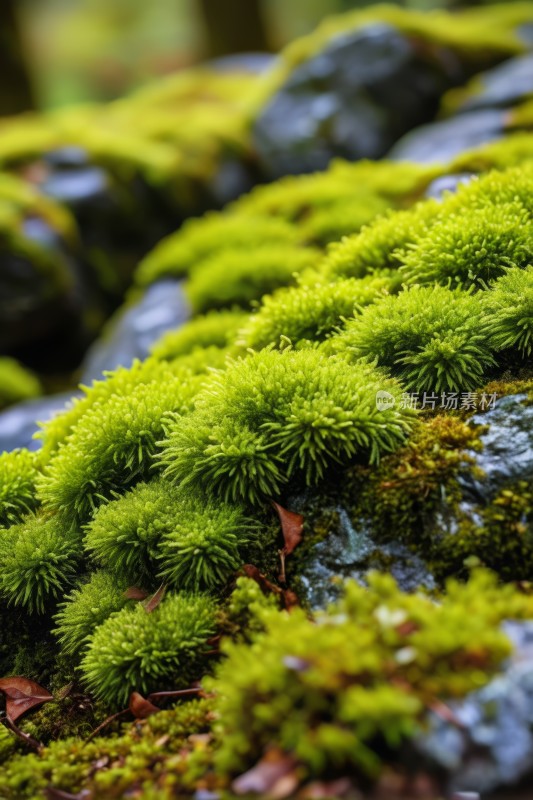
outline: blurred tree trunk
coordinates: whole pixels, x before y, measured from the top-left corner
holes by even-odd
[[[29,75],[25,61],[24,52],[16,10],[17,0],[0,0],[0,116],[26,111],[34,107],[34,99]]]
[[[263,52],[269,50],[267,35],[261,8],[261,0],[199,0],[205,23],[208,43],[208,57],[218,57],[235,53],[250,52]]]

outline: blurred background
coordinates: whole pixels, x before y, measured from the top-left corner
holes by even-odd
[[[367,0],[0,0],[0,115],[35,109],[55,108],[75,103],[111,100],[151,79],[214,57],[246,51],[275,51],[292,39],[313,29],[320,20],[330,14],[371,5]],[[421,9],[482,4],[468,0],[403,0],[399,5]]]

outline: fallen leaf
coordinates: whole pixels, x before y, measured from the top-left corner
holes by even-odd
[[[271,501],[273,506],[277,513],[281,523],[282,532],[284,540],[284,551],[285,555],[290,555],[302,540],[303,533],[304,517],[300,514],[287,510],[274,501]]]
[[[156,609],[163,599],[165,595],[167,587],[164,582],[159,588],[145,604],[144,607],[146,613],[150,614]]]
[[[133,586],[125,590],[123,594],[126,599],[136,600],[143,601],[150,595],[146,590]]]
[[[15,721],[32,708],[39,706],[54,699],[53,695],[33,681],[19,676],[11,677],[0,679],[0,690],[4,695],[6,699],[6,715],[13,723]]]
[[[329,797],[332,800],[337,800],[348,794],[353,798],[354,794],[354,786],[349,778],[341,778],[334,781],[328,782],[315,781],[308,784],[298,796],[302,800],[327,800]],[[357,794],[354,796],[362,798],[362,795]]]
[[[296,771],[296,762],[292,757],[273,747],[254,767],[234,780],[232,784],[233,791],[238,795],[255,794],[266,796],[280,800],[291,795],[298,786],[299,781]]]
[[[294,608],[299,607],[300,603],[298,598],[294,591],[290,589],[285,589],[282,593],[283,607],[284,605],[285,610],[290,611]]]
[[[136,719],[146,719],[155,713],[159,712],[160,709],[137,692],[132,692],[129,701],[129,710]]]
[[[45,795],[48,800],[90,800],[92,793],[88,790],[83,790],[76,794],[72,794],[51,786],[50,786],[45,789]]]

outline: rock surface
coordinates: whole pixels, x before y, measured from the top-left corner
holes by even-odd
[[[414,126],[433,118],[442,92],[462,79],[461,70],[453,53],[435,50],[431,58],[422,54],[416,43],[391,26],[383,23],[373,23],[362,28],[336,36],[323,50],[297,67],[267,105],[255,123],[253,134],[254,143],[265,174],[274,178],[289,173],[303,173],[325,168],[333,157],[339,156],[352,160],[382,157],[397,139]]]
[[[24,402],[10,408],[0,414],[0,452],[9,451],[19,448],[27,448],[34,451],[40,448],[40,440],[33,439],[34,434],[39,430],[38,421],[45,422],[57,413],[61,411],[73,396],[78,396],[82,393],[73,391]]]
[[[461,153],[465,151],[499,139],[505,134],[507,111],[495,109],[483,109],[460,114],[454,117],[418,127],[400,139],[389,152],[387,157],[395,161],[409,161],[417,163],[432,163],[445,164]]]
[[[114,369],[119,366],[129,366],[135,358],[144,359],[149,354],[151,345],[167,330],[177,328],[188,320],[191,312],[183,292],[181,282],[171,279],[166,279],[157,282],[148,287],[140,299],[134,305],[127,307],[108,323],[108,332],[91,347],[83,364],[81,382],[87,384],[101,377],[103,371]]]

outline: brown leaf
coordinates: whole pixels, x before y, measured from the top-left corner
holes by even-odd
[[[161,710],[138,692],[132,692],[129,701],[129,709],[130,711],[136,719],[145,719]]]
[[[126,599],[136,600],[141,601],[145,600],[149,595],[147,591],[138,587],[132,586],[125,590],[123,594]]]
[[[233,791],[239,795],[250,794],[257,794],[281,800],[294,792],[298,785],[299,781],[296,771],[296,763],[294,759],[276,748],[272,748],[265,755],[254,767],[234,780],[232,784]]]
[[[282,593],[282,599],[284,608],[288,611],[291,611],[292,609],[300,606],[299,600],[295,592],[290,589],[285,589]]]
[[[301,541],[303,533],[304,517],[300,514],[287,510],[274,501],[271,501],[273,506],[277,513],[281,523],[283,537],[284,539],[284,551],[285,555],[290,555]]]
[[[348,794],[352,797],[354,796],[354,788],[350,778],[341,778],[330,782],[315,781],[308,784],[298,796],[303,800],[325,800],[330,797],[333,800],[338,800]],[[358,792],[356,797],[361,797]]]
[[[54,787],[50,786],[45,789],[45,797],[49,800],[90,800],[92,794],[88,789],[83,790],[76,794],[72,794]]]
[[[267,578],[257,567],[251,564],[245,564],[242,568],[246,576],[256,581],[262,590],[266,593],[272,592],[276,594],[282,594],[282,589],[271,582]]]
[[[6,715],[13,723],[24,714],[31,709],[54,699],[53,695],[33,681],[19,676],[11,677],[0,679],[0,691],[5,695],[6,701]]]
[[[163,599],[165,595],[167,587],[164,582],[159,588],[145,604],[144,607],[146,613],[150,614],[156,609]]]

